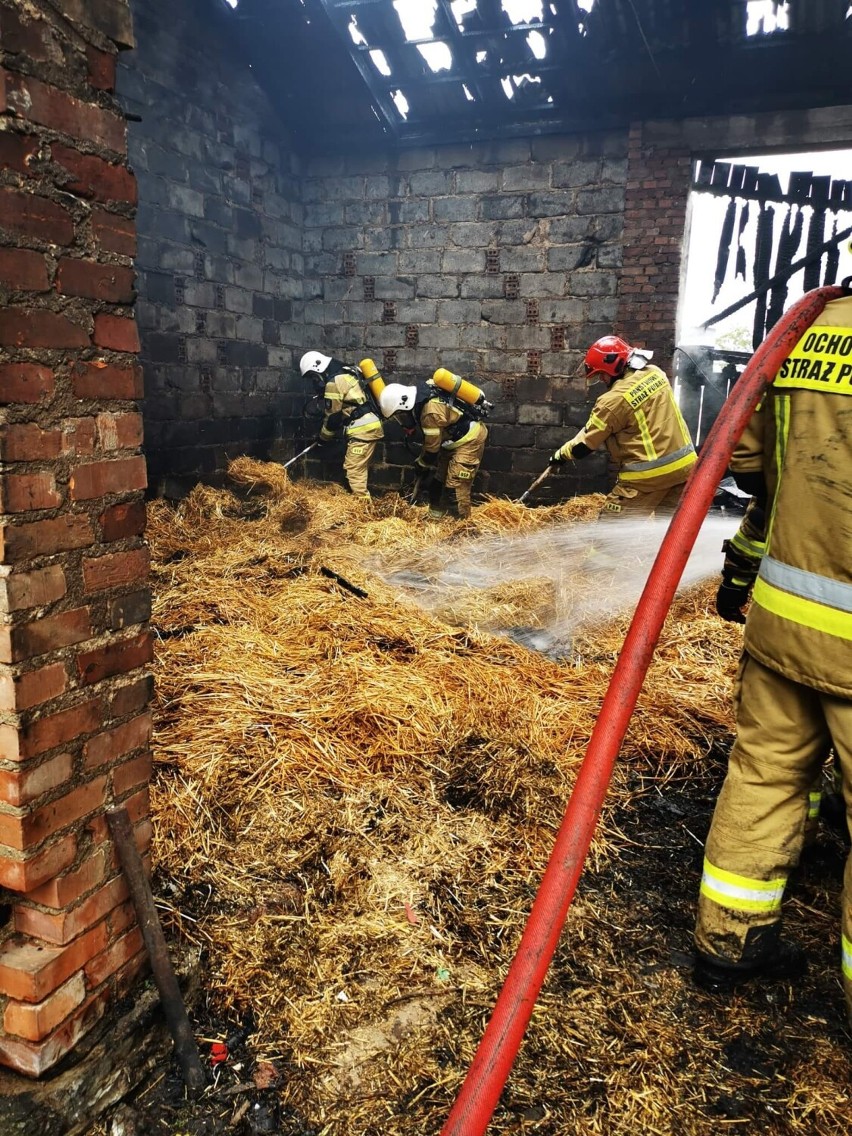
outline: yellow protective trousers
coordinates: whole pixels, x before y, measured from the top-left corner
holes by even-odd
[[[626,483],[619,480],[607,496],[598,519],[604,521],[625,517],[634,518],[655,514],[666,515],[673,513],[681,498],[685,487],[685,482],[664,488],[645,488],[635,483]]]
[[[344,460],[344,471],[347,483],[353,495],[360,497],[369,497],[368,482],[369,468],[378,443],[383,438],[383,429],[380,423],[373,424],[368,420],[365,424],[362,419],[361,429],[346,429],[347,444]]]
[[[446,488],[455,490],[459,516],[464,519],[470,515],[471,509],[473,482],[483,458],[488,432],[483,424],[479,423],[479,429],[473,439],[463,442],[454,449],[442,448],[439,453],[435,476]]]
[[[707,839],[695,934],[696,945],[703,954],[730,966],[748,966],[771,953],[780,927],[783,894],[788,875],[799,859],[808,823],[809,797],[829,747],[833,745],[840,765],[848,825],[852,825],[852,701],[802,685],[768,668],[746,653],[742,658],[734,694],[738,731]],[[852,1019],[852,852],[845,867],[842,903],[842,974],[847,1007]]]

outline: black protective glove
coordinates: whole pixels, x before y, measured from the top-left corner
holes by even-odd
[[[733,545],[732,540],[725,540],[722,546],[725,557],[722,573],[722,582],[717,592],[716,603],[717,613],[725,620],[737,623],[746,623],[742,609],[748,602],[759,568],[759,559],[752,558]]]
[[[565,463],[568,459],[558,450],[549,458],[549,465],[553,467],[559,466]]]
[[[437,455],[425,454],[421,454],[415,459],[414,466],[416,472],[418,476],[431,477],[435,470],[437,463]]]
[[[720,617],[727,621],[741,624],[745,624],[745,616],[742,609],[748,602],[751,591],[751,584],[740,582],[736,583],[732,580],[724,578],[718,589],[716,597],[716,610]]]

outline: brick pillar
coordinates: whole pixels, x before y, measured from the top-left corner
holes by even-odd
[[[624,257],[618,292],[618,317],[616,331],[635,346],[647,346],[655,351],[655,362],[670,373],[675,344],[677,311],[687,204],[691,181],[692,158],[688,149],[677,147],[649,147],[643,141],[643,123],[634,123],[630,127],[623,241]]]
[[[139,972],[143,959],[140,937],[103,814],[115,803],[127,805],[143,853],[149,845],[151,648],[143,492],[146,482],[138,401],[142,394],[134,313],[135,181],[126,159],[126,123],[113,95],[117,48],[133,42],[127,0],[69,0],[61,5],[0,0],[0,585],[0,912],[0,981],[0,1063],[36,1076],[67,1054]]]

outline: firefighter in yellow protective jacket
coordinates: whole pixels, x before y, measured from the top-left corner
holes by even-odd
[[[707,840],[697,914],[695,981],[709,990],[726,991],[751,978],[794,978],[806,968],[803,953],[780,940],[782,901],[787,878],[800,855],[807,822],[809,792],[828,749],[833,746],[841,771],[848,824],[852,816],[852,528],[848,519],[852,491],[852,295],[830,302],[784,363],[733,456],[732,471],[760,476],[765,483],[767,517],[766,542],[745,624],[744,649],[735,690],[737,734]],[[842,974],[847,1007],[852,1018],[852,855],[845,868],[842,908]]]
[[[604,444],[618,466],[617,481],[606,500],[599,518],[604,519],[673,511],[679,501],[688,475],[697,458],[688,428],[675,401],[666,373],[649,363],[652,352],[634,348],[617,336],[605,336],[593,343],[585,356],[584,365],[588,382],[603,381],[608,389],[598,398],[584,427],[550,457],[551,465],[558,466],[569,460],[580,460]]]
[[[382,422],[374,407],[364,376],[359,368],[346,366],[338,360],[315,351],[308,351],[300,360],[301,376],[312,381],[317,392],[322,394],[324,401],[324,416],[317,441],[325,445],[343,432],[347,442],[344,460],[344,473],[347,486],[353,495],[364,500],[370,500],[368,481],[369,468],[378,442],[382,439],[384,431]]]
[[[462,519],[470,515],[473,482],[482,459],[488,434],[487,429],[462,402],[453,399],[430,380],[412,385],[388,384],[381,393],[379,400],[381,411],[385,418],[395,417],[405,429],[420,426],[423,436],[422,449],[415,461],[415,468],[424,483],[428,482],[429,520],[440,520],[447,512]]]
[[[717,613],[727,621],[744,625],[746,617],[743,610],[749,601],[766,547],[766,489],[762,471],[736,470],[735,477],[739,488],[752,495],[738,530],[731,539],[722,542],[724,557],[721,582],[718,587],[715,601]],[[839,763],[835,756],[818,773],[808,795],[808,815],[803,846],[807,847],[816,843],[820,817],[849,843],[849,835],[846,824],[846,810],[842,795],[842,777]],[[749,434],[753,444],[755,438],[762,437],[762,402],[752,419]],[[737,467],[742,461],[741,452],[734,462]]]

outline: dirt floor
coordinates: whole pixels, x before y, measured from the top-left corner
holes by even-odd
[[[537,661],[521,646],[424,621],[410,634],[392,599],[379,594],[353,607],[336,584],[315,574],[316,556],[351,578],[345,520],[328,536],[312,534],[309,518],[341,503],[305,495],[270,517],[262,549],[236,547],[250,515],[180,520],[180,534],[153,539],[156,583],[173,608],[160,607],[160,724],[155,784],[161,855],[153,882],[174,954],[201,950],[201,993],[191,1017],[211,1083],[200,1099],[189,1101],[174,1066],[103,1120],[91,1136],[398,1136],[440,1133],[484,1029],[533,900],[576,768],[511,734],[541,707],[543,746],[559,727],[560,749],[580,754],[624,632],[616,628],[605,652],[583,654],[583,666]],[[726,701],[741,634],[714,616],[710,586],[684,601],[638,710],[635,736],[628,738],[567,923],[489,1133],[549,1136],[716,1136],[720,1133],[825,1136],[850,1130],[852,1035],[846,1022],[839,973],[839,894],[846,847],[825,825],[791,881],[785,901],[785,934],[808,949],[810,973],[796,985],[753,986],[724,1000],[701,992],[691,981],[692,931],[703,847],[731,736]],[[295,716],[281,737],[248,673],[252,653],[273,665],[259,628],[280,644],[279,597],[287,597],[289,626],[294,656],[285,669],[288,684],[312,678],[310,660],[325,650],[330,670],[313,678],[351,689],[343,669],[359,651],[372,681],[382,665],[402,684],[416,681],[415,666],[478,667],[469,689],[496,700],[476,730],[475,716],[441,753],[370,771],[310,780],[310,824],[295,791],[250,804],[258,782],[269,782],[270,745],[286,770],[292,731],[308,726]],[[227,586],[220,599],[185,550],[207,524],[210,561]],[[232,649],[245,640],[244,692],[222,682],[217,635]],[[368,521],[369,539],[409,540],[420,520],[389,515]],[[315,559],[285,557],[273,542],[294,530]],[[231,741],[205,765],[231,715],[238,724],[239,753]],[[248,801],[243,813],[226,804],[227,773]],[[245,594],[255,586],[273,604],[255,617]],[[509,514],[503,505],[480,511],[479,531]],[[510,687],[513,670],[534,693],[527,701]],[[364,712],[353,714],[353,736],[365,746]],[[576,698],[576,729],[557,716]],[[649,721],[660,730],[660,749],[649,749]],[[243,721],[234,709],[243,697],[253,711]],[[179,599],[180,573],[195,594]],[[459,709],[470,702],[462,680]],[[393,720],[404,730],[403,704]],[[334,726],[324,718],[320,742]]]
[[[852,1035],[845,1021],[837,961],[839,895],[846,848],[839,836],[825,827],[791,883],[785,910],[787,935],[809,949],[810,975],[799,986],[754,986],[728,1000],[705,994],[690,983],[691,937],[704,838],[724,768],[723,756],[713,755],[690,780],[659,789],[656,779],[636,777],[632,807],[608,818],[622,834],[617,860],[583,875],[574,904],[584,917],[583,962],[574,950],[571,914],[539,1001],[543,1008],[564,1016],[564,1035],[536,1029],[535,1014],[489,1132],[562,1136],[573,1134],[711,1136],[726,1132],[775,1136],[847,1134],[852,1111],[849,1074]],[[280,1102],[280,1081],[288,1076],[286,1064],[258,1060],[251,1020],[224,1020],[198,1009],[193,1017],[197,1036],[227,1040],[230,1059],[211,1070],[213,1084],[203,1100],[189,1103],[175,1067],[118,1113],[121,1128],[104,1125],[99,1131],[154,1136],[322,1136],[328,1129]],[[381,1103],[396,1131],[439,1133],[453,1099],[449,1086],[425,1077]],[[437,1005],[436,1063],[458,1078],[491,1008],[483,1001],[444,1016]],[[349,1129],[353,1136],[377,1136],[388,1129],[379,1120]],[[417,1014],[400,1022],[416,1026]]]

